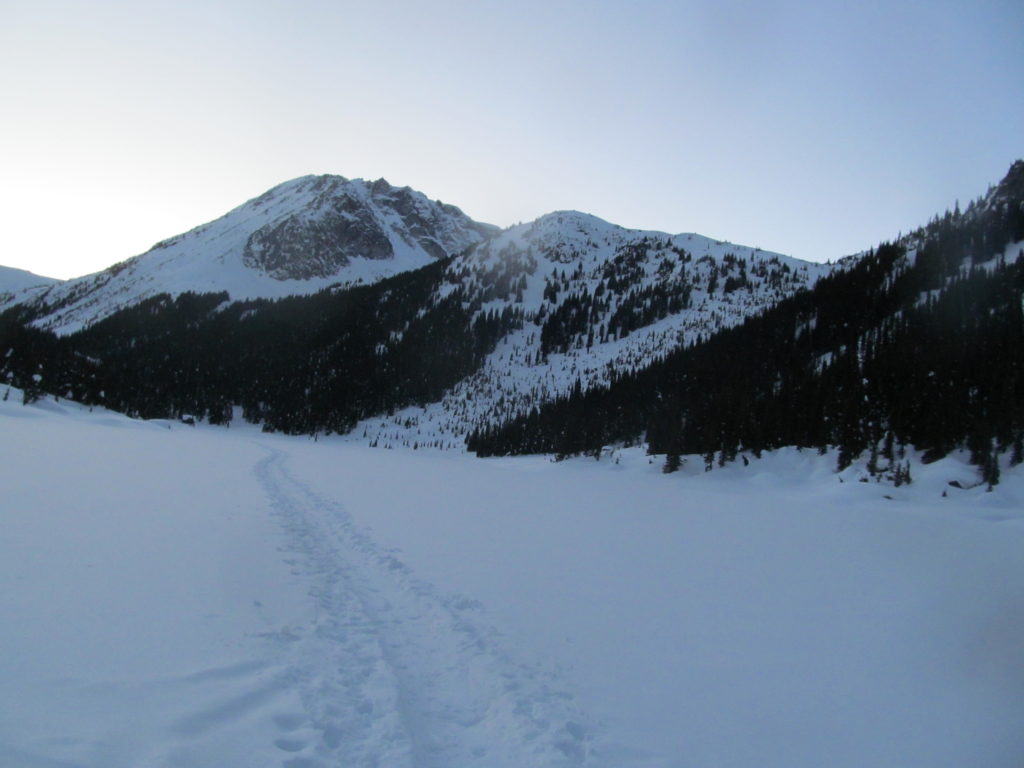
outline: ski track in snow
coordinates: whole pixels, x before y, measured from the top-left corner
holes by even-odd
[[[305,713],[274,718],[279,731],[274,745],[284,753],[283,768],[318,768],[337,765],[424,768],[456,768],[463,766],[555,768],[591,764],[592,731],[578,712],[573,696],[559,689],[557,676],[516,662],[500,649],[495,631],[479,626],[479,604],[460,596],[447,597],[419,579],[394,555],[381,549],[337,502],[318,496],[288,473],[283,452],[275,451],[257,464],[254,471],[291,543],[292,569],[313,577],[317,619],[309,632],[286,631],[268,639],[279,644],[287,660],[285,676],[295,681]]]

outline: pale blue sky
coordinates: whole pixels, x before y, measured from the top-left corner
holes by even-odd
[[[458,205],[476,219],[505,226],[558,209],[576,208],[625,226],[704,234],[820,261],[859,251],[986,191],[1024,151],[1024,5],[1017,0],[902,2],[616,2],[560,0],[515,2],[191,2],[0,2],[0,99],[4,114],[0,147],[0,263],[63,278],[93,271],[145,250],[154,242],[219,216],[277,183],[309,172],[386,179]]]

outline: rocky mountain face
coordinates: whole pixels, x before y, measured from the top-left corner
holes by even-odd
[[[442,204],[408,188],[393,187],[382,179],[372,182],[335,176],[307,176],[279,185],[212,222],[155,244],[149,251],[95,274],[70,280],[28,297],[36,308],[37,325],[62,334],[71,333],[123,309],[160,294],[227,292],[231,300],[271,298],[312,293],[330,286],[369,284],[388,276],[415,269],[475,245],[498,231],[495,227],[473,221],[454,206]]]
[[[278,280],[302,280],[335,276],[355,258],[377,261],[392,260],[406,252],[424,253],[435,259],[443,258],[467,247],[496,232],[496,228],[473,222],[456,207],[427,200],[423,195],[408,188],[395,188],[382,179],[369,183],[360,180],[350,181],[338,176],[319,176],[305,183],[311,196],[307,204],[298,210],[278,216],[249,235],[243,248],[243,264],[262,271]],[[252,202],[259,209],[274,199],[274,190]]]

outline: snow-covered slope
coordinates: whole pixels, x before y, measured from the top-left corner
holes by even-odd
[[[15,268],[0,266],[0,310],[12,304],[24,302],[48,287],[60,283],[57,279],[41,276],[25,270]]]
[[[640,368],[671,350],[738,323],[800,289],[809,288],[833,267],[687,233],[674,235],[653,231],[629,230],[577,211],[562,211],[510,229],[453,260],[449,270],[449,286],[467,286],[480,303],[480,312],[523,311],[526,321],[523,328],[505,337],[477,373],[459,383],[437,404],[399,411],[389,419],[369,419],[352,433],[378,445],[458,446],[463,436],[482,423],[497,423],[570,391],[578,383],[583,389],[609,380],[614,374]]]
[[[810,285],[833,268],[701,236],[625,229],[587,214],[563,210],[498,233],[412,191],[334,177],[308,177],[284,184],[214,222],[155,246],[150,252],[100,273],[56,286],[34,297],[38,326],[67,334],[155,294],[228,292],[231,300],[307,293],[328,286],[372,280],[431,262],[437,255],[458,250],[443,272],[422,273],[417,307],[403,307],[407,315],[386,338],[373,338],[376,345],[398,344],[413,322],[455,295],[462,309],[453,338],[470,338],[481,319],[502,330],[479,344],[498,345],[469,377],[449,382],[443,398],[361,423],[354,433],[371,443],[461,447],[465,436],[481,425],[501,423],[579,387],[585,389],[647,365],[668,352],[737,323]]]
[[[283,183],[216,220],[159,243],[145,253],[97,273],[63,283],[34,298],[45,310],[37,325],[67,334],[156,294],[228,292],[232,300],[305,294],[330,286],[372,282],[462,251],[498,230],[471,220],[456,207],[429,200],[413,189],[392,187],[385,181],[348,180],[339,176],[308,176]]]
[[[0,659],[0,764],[8,768],[221,768],[228,766],[439,768],[943,768],[1020,766],[1024,760],[1024,623],[1020,596],[1024,595],[1024,476],[1009,467],[995,491],[952,489],[951,478],[966,486],[976,471],[953,458],[913,467],[915,483],[900,488],[856,481],[853,467],[837,479],[833,457],[788,450],[705,474],[698,459],[669,477],[638,450],[624,450],[611,460],[480,460],[262,434],[255,428],[218,429],[138,420],[47,399],[26,407],[0,391]]]

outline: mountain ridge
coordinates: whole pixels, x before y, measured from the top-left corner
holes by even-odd
[[[61,282],[57,279],[39,275],[30,271],[18,268],[0,266],[0,305],[14,296],[27,290]]]
[[[369,442],[455,446],[484,419],[513,416],[578,387],[598,385],[700,336],[713,333],[814,282],[831,267],[700,236],[628,229],[583,212],[562,210],[493,234],[452,255],[363,285],[275,280],[275,287],[305,287],[306,297],[239,299],[215,283],[150,274],[141,291],[117,293],[106,285],[127,276],[135,287],[142,256],[70,286],[64,285],[10,310],[11,324],[28,321],[39,332],[54,331],[68,342],[76,371],[35,372],[30,389],[58,378],[60,391],[139,415],[189,415],[224,422],[232,404],[242,404],[245,417],[281,431],[347,431],[361,426]],[[272,218],[276,227],[305,213],[316,223],[324,207],[337,214],[335,188],[345,184],[359,199],[387,199],[400,215],[425,202],[409,190],[393,188],[385,181],[351,183],[339,177],[303,177],[272,189],[218,220],[157,244],[149,253],[157,258],[196,239],[232,236],[237,245],[254,230],[238,218]],[[28,357],[8,363],[8,369],[33,364]],[[274,218],[264,212],[285,205],[285,215]],[[443,218],[458,208],[429,208]],[[180,373],[200,366],[197,381]],[[304,207],[287,202],[297,194],[304,195]],[[174,391],[183,380],[196,390]],[[245,258],[244,248],[235,248],[236,261]],[[412,228],[409,237],[425,236]]]
[[[1023,166],[1015,163],[1004,180],[964,210],[949,211],[909,234],[833,265],[815,264],[698,235],[629,230],[577,211],[557,211],[478,240],[459,252],[363,285],[328,283],[316,293],[288,298],[235,300],[227,291],[156,292],[76,331],[65,323],[61,337],[47,333],[46,303],[16,305],[0,315],[1,376],[32,398],[45,391],[139,416],[200,418],[223,424],[238,413],[269,430],[296,434],[347,433],[374,446],[455,448],[479,453],[600,453],[605,445],[643,442],[656,454],[698,453],[726,463],[744,452],[791,445],[837,448],[842,463],[868,450],[884,455],[887,471],[899,478],[898,452],[915,445],[933,459],[965,445],[992,482],[994,456],[1011,449],[1024,457],[1024,413],[1013,397],[1024,403],[1021,303],[1024,262],[1014,249],[1024,240]],[[412,196],[380,181],[355,187],[353,196],[386,198],[396,218]],[[347,180],[310,176],[292,183],[306,194],[313,223],[321,222],[315,196]],[[273,194],[243,208],[253,216],[281,201]],[[329,212],[357,221],[347,200]],[[294,205],[275,224],[296,220]]]
[[[496,232],[498,228],[472,221],[455,206],[439,203],[407,187],[393,187],[381,178],[373,182],[330,175],[309,176],[286,181],[238,206],[217,219],[156,243],[146,252],[93,274],[60,283],[5,303],[34,303],[38,325],[65,334],[84,328],[113,313],[164,292],[174,297],[186,292],[215,293],[226,291],[233,300],[272,298],[312,293],[330,286],[361,284],[419,267],[462,250]]]
[[[483,422],[527,413],[534,407],[578,388],[598,386],[698,338],[733,325],[795,291],[809,287],[834,268],[694,234],[670,235],[662,232],[628,229],[578,211],[557,211],[509,229],[452,260],[447,273],[480,293],[482,311],[500,313],[518,309],[526,315],[524,325],[504,337],[473,374],[459,382],[439,401],[428,406],[403,409],[387,419],[369,419],[359,427],[380,445],[444,443],[453,434],[466,434]]]
[[[666,455],[666,471],[677,471],[683,455],[701,455],[706,468],[782,446],[812,447],[824,452],[837,447],[840,471],[867,452],[869,475],[909,483],[909,465],[902,462],[906,449],[917,449],[926,463],[964,449],[990,487],[999,480],[1000,456],[1009,452],[1009,466],[1024,462],[1024,163],[1017,161],[1000,183],[966,207],[935,216],[928,224],[842,264],[808,291],[797,293],[696,344],[681,346],[649,366],[589,390],[579,389],[548,402],[529,414],[488,421],[470,436],[467,446],[479,455],[530,453],[599,454],[603,446],[643,441],[651,453]]]

